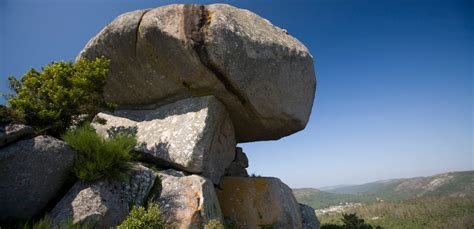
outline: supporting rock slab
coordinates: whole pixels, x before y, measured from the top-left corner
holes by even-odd
[[[215,184],[219,183],[221,177],[234,158],[235,152],[235,142],[234,129],[224,106],[213,96],[186,99],[151,110],[119,110],[112,114],[104,113],[97,114],[96,119],[106,119],[106,125],[94,123],[94,127],[98,133],[107,138],[119,133],[135,134],[139,145],[134,150],[143,153],[145,159],[162,165],[176,168],[185,171],[199,174],[212,180]]]
[[[160,205],[164,220],[171,228],[190,229],[194,229],[203,228],[210,220],[216,220],[223,224],[223,218],[218,199],[212,182],[206,178],[196,175],[190,175],[186,176],[183,172],[172,170],[159,171],[159,175],[161,182],[161,189],[159,195],[155,195],[155,199]]]
[[[252,177],[223,177],[217,193],[222,211],[227,223],[233,224],[238,228],[247,228],[251,229],[264,228],[302,228],[302,218],[300,212],[300,208],[293,195],[291,189],[277,178],[261,177],[254,178]]]
[[[228,167],[225,172],[225,176],[233,176],[244,177],[248,177],[248,173],[246,169],[249,165],[249,163],[248,159],[246,155],[243,151],[241,147],[236,147],[235,159],[234,159]]]
[[[42,214],[49,203],[56,198],[67,183],[76,155],[76,154],[65,142],[49,136],[37,136],[35,138],[19,141],[4,147],[0,149],[0,221],[6,221],[22,219],[27,219]]]

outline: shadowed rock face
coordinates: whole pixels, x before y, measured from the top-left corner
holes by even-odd
[[[50,202],[57,198],[67,181],[75,159],[76,153],[64,142],[49,136],[37,136],[35,138],[19,141],[0,149],[0,221],[5,221],[19,219],[28,219],[35,216],[41,215]]]
[[[300,208],[300,211],[302,219],[302,223],[303,229],[315,229],[320,227],[320,223],[316,215],[315,210],[311,207],[303,204],[299,204]]]
[[[236,147],[235,156],[234,160],[231,163],[226,169],[225,174],[225,176],[227,176],[248,177],[248,173],[246,169],[249,165],[248,159],[246,155],[243,151],[241,147]]]
[[[314,97],[316,83],[312,58],[307,49],[300,42],[266,20],[249,11],[222,4],[206,5],[171,5],[153,9],[133,11],[119,16],[94,37],[79,54],[78,58],[94,58],[100,56],[108,57],[111,61],[110,76],[104,92],[105,98],[125,108],[140,109],[152,106],[157,106],[189,97],[208,95],[214,95],[226,106],[234,125],[238,142],[278,139],[303,129],[308,121]]]
[[[8,144],[16,141],[23,138],[32,138],[35,134],[34,130],[32,127],[20,124],[9,124],[5,125],[0,125],[0,147],[2,147]]]

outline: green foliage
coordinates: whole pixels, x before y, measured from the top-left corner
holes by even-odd
[[[322,224],[320,227],[320,229],[344,229],[344,226],[342,225],[331,223],[324,223],[326,224]]]
[[[370,229],[374,228],[372,226],[365,223],[364,224],[364,219],[360,219],[355,213],[350,213],[352,214],[342,214],[343,218],[341,219],[344,224],[344,228],[349,229]]]
[[[48,229],[52,228],[51,221],[51,219],[47,216],[46,216],[41,219],[35,222],[31,223],[26,223],[20,228],[25,229]],[[91,229],[92,227],[86,224],[83,225],[79,224],[74,224],[73,225],[72,220],[68,220],[59,227],[57,228],[66,229]]]
[[[77,128],[70,130],[63,136],[63,139],[76,150],[79,154],[74,166],[74,171],[77,177],[82,180],[91,181],[106,177],[115,177],[123,173],[128,167],[128,161],[131,159],[130,150],[137,144],[134,136],[119,134],[112,138],[107,140],[102,139],[95,131],[91,125],[87,123]]]
[[[371,229],[375,228],[371,225],[364,223],[364,219],[360,219],[355,213],[347,214],[342,213],[342,217],[341,220],[343,224],[344,225],[334,224],[325,224],[321,225],[321,229]],[[380,225],[375,227],[377,229],[381,229]]]
[[[6,106],[2,105],[0,105],[0,124],[19,123],[24,123],[25,121],[23,113],[19,112],[18,111]]]
[[[77,121],[79,116],[84,115],[91,118],[99,111],[103,109],[113,109],[114,105],[104,101],[102,94],[108,75],[109,60],[101,57],[91,61],[84,59],[79,60],[75,63],[69,62],[54,62],[44,67],[41,72],[32,69],[22,76],[20,80],[13,77],[9,77],[10,88],[14,91],[14,94],[9,96],[8,101],[12,109],[23,115],[27,124],[35,128],[38,132],[48,134],[54,136],[59,136],[69,127]]]
[[[210,220],[205,226],[204,229],[224,229],[224,227],[218,220],[214,219]]]
[[[45,217],[31,224],[29,223],[25,223],[22,228],[25,229],[49,229],[51,224],[51,221],[49,217]]]
[[[344,211],[354,213],[363,218],[369,224],[382,226],[384,228],[470,228],[474,223],[474,198],[470,197],[424,197],[420,198],[415,198],[398,202],[388,202],[388,201],[359,206],[354,206]],[[322,225],[321,228],[332,228],[330,227],[323,227],[327,225],[343,225],[342,213],[328,213],[326,214],[318,215]]]
[[[150,202],[147,208],[134,206],[131,211],[127,218],[122,222],[123,223],[116,228],[118,229],[164,229],[166,224],[161,220],[161,213],[159,204],[154,202]]]

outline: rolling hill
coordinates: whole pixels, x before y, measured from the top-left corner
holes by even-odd
[[[458,197],[474,197],[474,171],[464,171],[460,172],[450,172],[427,177],[421,177],[397,179],[378,181],[365,184],[357,185],[338,186],[331,188],[327,188],[323,191],[311,188],[295,189],[293,191],[297,200],[302,203],[309,205],[316,209],[320,209],[348,202],[353,203],[372,203],[378,200],[393,201],[398,201],[416,197],[429,197],[433,196]]]

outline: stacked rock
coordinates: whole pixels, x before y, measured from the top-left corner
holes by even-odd
[[[63,194],[63,189],[68,187],[69,173],[73,165],[77,154],[64,142],[51,136],[36,136],[32,127],[15,124],[0,126],[0,222],[4,223],[10,223],[20,219],[28,219],[42,214],[47,206],[53,202]]]
[[[120,15],[93,38],[89,42],[76,58],[92,59],[103,56],[110,59],[110,73],[104,92],[106,100],[116,103],[119,108],[113,113],[99,113],[93,126],[105,139],[122,132],[135,134],[138,143],[134,150],[139,156],[140,162],[133,166],[128,180],[102,180],[90,183],[78,182],[64,195],[51,212],[52,221],[58,225],[65,220],[72,219],[74,223],[86,222],[100,228],[114,227],[124,220],[133,205],[141,205],[148,200],[157,201],[160,205],[164,220],[175,228],[201,228],[212,220],[242,228],[318,228],[319,224],[313,211],[297,203],[289,187],[276,178],[258,177],[247,177],[248,158],[237,143],[278,139],[304,129],[309,119],[314,98],[316,82],[312,58],[306,47],[284,30],[273,25],[268,21],[249,11],[222,4],[202,5],[184,4],[134,11]]]

